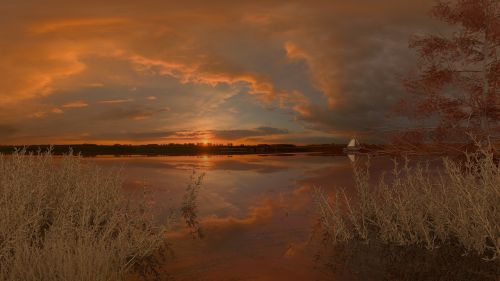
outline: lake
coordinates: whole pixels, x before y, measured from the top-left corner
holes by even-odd
[[[198,198],[199,218],[205,236],[201,239],[194,239],[187,229],[178,223],[168,235],[175,257],[166,267],[176,280],[328,280],[328,275],[314,259],[317,249],[311,236],[318,217],[312,199],[313,187],[320,186],[327,192],[339,187],[351,188],[353,184],[352,171],[349,158],[344,156],[314,156],[303,154],[290,155],[187,156],[149,157],[103,157],[90,159],[104,167],[120,167],[123,172],[126,191],[142,196],[145,189],[147,200],[153,204],[159,218],[164,222],[169,216],[171,207],[179,207],[193,171],[204,176]]]

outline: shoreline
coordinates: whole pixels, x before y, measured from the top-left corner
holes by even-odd
[[[117,157],[124,156],[192,156],[215,155],[278,155],[287,156],[298,153],[310,153],[332,155],[345,155],[342,150],[344,145],[333,144],[319,145],[298,146],[289,144],[261,145],[252,145],[230,146],[225,145],[201,146],[189,144],[181,144],[159,145],[155,144],[149,145],[106,145],[84,144],[79,144],[75,145],[45,145],[15,146],[11,145],[7,146],[0,146],[0,153],[8,155],[24,149],[28,153],[37,153],[50,151],[54,155],[64,155],[70,153],[79,154],[85,157],[106,156],[113,156]]]

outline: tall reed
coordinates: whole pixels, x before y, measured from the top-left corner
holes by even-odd
[[[355,164],[354,169],[356,181],[354,195],[341,190],[334,193],[331,197],[327,197],[321,189],[317,189],[315,197],[320,214],[320,222],[334,244],[362,241],[366,243],[379,243],[390,245],[416,247],[433,250],[444,246],[458,248],[462,253],[476,255],[485,260],[500,262],[500,169],[490,150],[479,149],[475,154],[468,154],[465,162],[442,158],[442,169],[435,170],[426,165],[409,165],[407,161],[401,168],[396,161],[390,180],[381,179],[375,186],[369,184],[369,165]]]
[[[157,262],[156,253],[166,246],[163,227],[156,226],[145,204],[139,204],[128,201],[124,196],[122,190],[122,183],[119,171],[105,171],[84,161],[79,157],[68,155],[56,158],[48,152],[34,155],[19,151],[10,156],[0,156],[0,280],[10,281],[45,280],[75,280],[88,281],[123,280],[132,274],[143,274],[155,272],[151,265]]]

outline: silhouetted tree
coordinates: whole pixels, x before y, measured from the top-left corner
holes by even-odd
[[[434,35],[412,36],[409,46],[417,51],[418,57],[418,70],[404,81],[405,87],[411,95],[398,105],[399,112],[418,120],[430,120],[437,125],[426,131],[428,139],[439,142],[445,139],[456,141],[463,140],[469,132],[479,137],[495,134],[499,132],[500,106],[500,95],[499,91],[500,77],[500,64],[499,60],[500,50],[500,0],[458,0],[453,3],[438,1],[432,10],[432,16],[455,27],[453,32],[447,35]]]

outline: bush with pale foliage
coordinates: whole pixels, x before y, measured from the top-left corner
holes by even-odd
[[[370,185],[368,165],[355,164],[354,170],[356,182],[354,195],[339,190],[329,198],[319,188],[315,192],[323,228],[335,244],[353,241],[373,242],[401,246],[415,246],[432,250],[445,246],[458,247],[463,252],[477,255],[486,260],[500,260],[500,169],[491,152],[480,150],[476,153],[467,155],[466,161],[454,161],[444,157],[442,169],[437,171],[426,165],[405,165],[401,168],[395,165],[390,182],[382,180],[376,186]]]
[[[69,155],[56,158],[49,153],[29,155],[20,151],[10,156],[0,156],[0,280],[14,281],[19,280],[93,280],[123,280],[128,276],[135,273],[144,273],[152,268],[151,263],[157,262],[156,254],[166,246],[163,228],[155,226],[152,218],[145,205],[139,202],[132,203],[124,197],[119,171],[105,171],[84,161],[79,157]]]

